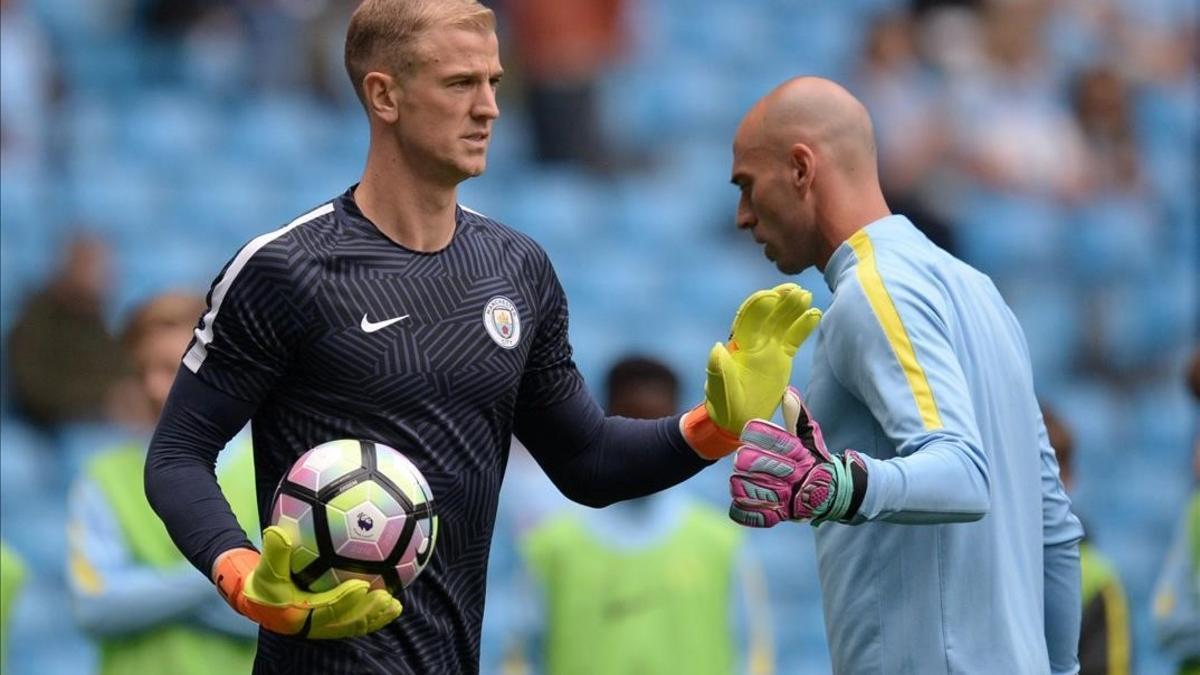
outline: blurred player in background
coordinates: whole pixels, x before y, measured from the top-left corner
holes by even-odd
[[[1131,672],[1132,658],[1131,648],[1132,640],[1127,595],[1116,568],[1110,560],[1086,539],[1080,542],[1081,592],[1082,610],[1079,651],[1080,675],[1127,675]],[[1049,440],[1059,464],[1061,480],[1069,493],[1073,490],[1074,438],[1064,422],[1051,410],[1043,405],[1041,409]]]
[[[1180,522],[1155,588],[1154,609],[1154,620],[1159,644],[1178,662],[1180,675],[1200,675],[1200,489],[1194,488],[1184,508]],[[1200,402],[1200,347],[1193,352],[1189,364],[1187,378],[1189,388],[1195,401]],[[1200,481],[1200,435],[1194,440],[1193,457],[1194,479]]]
[[[102,240],[80,235],[68,244],[61,267],[45,287],[26,302],[13,328],[6,358],[11,378],[15,405],[34,423],[49,429],[74,422],[95,422],[105,419],[115,386],[128,372],[126,360],[105,323],[104,308],[111,290],[111,251]]]
[[[68,532],[69,580],[77,621],[96,639],[100,649],[100,672],[106,675],[132,675],[158,671],[175,675],[248,672],[254,661],[256,625],[238,615],[212,593],[211,586],[188,565],[148,503],[141,486],[146,454],[146,444],[137,442],[99,452],[89,461],[70,491]],[[157,415],[162,409],[198,314],[205,308],[202,297],[183,294],[161,294],[133,311],[122,339],[143,391]],[[221,456],[216,469],[221,488],[243,527],[257,533],[253,457],[247,438],[238,440]]]
[[[527,590],[524,619],[512,628],[525,633],[517,663],[533,662],[535,672],[563,675],[593,673],[611,675],[770,673],[773,669],[763,572],[748,556],[742,533],[724,514],[692,500],[679,491],[668,491],[597,510],[571,509],[536,526],[521,539],[522,566],[515,585]],[[637,419],[653,419],[673,415],[678,409],[678,382],[674,373],[660,361],[630,356],[612,365],[607,378],[608,414]],[[523,672],[510,661],[505,672]],[[517,497],[507,491],[501,499]]]
[[[495,91],[502,75],[492,12],[473,0],[367,0],[353,13],[346,40],[346,67],[370,121],[370,146],[361,183],[242,248],[218,276],[157,428],[146,466],[146,494],[188,561],[212,578],[229,604],[261,625],[255,671],[301,673],[476,673],[487,562],[501,476],[514,432],[565,496],[596,507],[652,493],[680,482],[737,447],[736,434],[747,419],[771,415],[784,391],[795,351],[819,319],[808,293],[791,284],[752,295],[735,319],[732,344],[713,347],[706,402],[683,415],[644,421],[606,417],[587,391],[570,355],[565,297],[546,253],[528,237],[456,203],[457,184],[483,172],[497,108]],[[285,569],[292,544],[278,527],[264,531],[262,554],[255,550],[222,497],[211,468],[222,446],[252,418],[259,514],[267,514],[277,480],[308,448],[339,438],[375,439],[402,450],[424,473],[436,497],[441,526],[436,554],[421,578],[404,592],[405,616],[398,600],[355,579],[320,594],[298,588]]]
[[[0,540],[0,671],[7,671],[7,651],[8,629],[11,614],[25,580],[26,575],[25,564],[18,555]]]
[[[871,121],[865,108],[838,84],[818,78],[798,78],[782,84],[753,107],[740,124],[733,146],[733,183],[742,191],[736,218],[783,273],[796,274],[816,265],[834,293],[817,339],[806,407],[797,391],[790,389],[784,401],[785,430],[763,421],[748,424],[733,468],[731,517],[748,526],[769,527],[791,519],[819,525],[815,533],[826,625],[834,673],[909,673],[1076,673],[1080,615],[1079,521],[1071,512],[1034,393],[1028,351],[1021,329],[990,280],[931,243],[905,217],[892,214],[881,193]]]

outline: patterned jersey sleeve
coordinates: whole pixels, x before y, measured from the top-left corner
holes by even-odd
[[[521,408],[543,408],[565,400],[583,386],[582,377],[574,364],[568,333],[568,309],[565,294],[549,259],[543,253],[532,269],[538,294],[534,340],[520,385],[518,403]]]
[[[194,338],[184,358],[184,365],[206,383],[226,394],[250,402],[258,403],[285,371],[292,358],[304,325],[290,274],[289,247],[271,232],[252,241],[241,249],[216,278],[207,297],[208,307],[194,332]]]

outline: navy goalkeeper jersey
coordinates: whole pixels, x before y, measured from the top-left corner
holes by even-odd
[[[246,244],[216,279],[184,365],[205,382],[227,394],[258,405],[252,421],[260,518],[265,526],[274,489],[283,474],[302,453],[320,443],[339,438],[373,439],[403,451],[428,478],[441,528],[431,564],[402,595],[403,614],[378,633],[350,640],[312,641],[261,631],[256,672],[319,673],[464,673],[477,671],[486,568],[497,499],[515,419],[570,397],[583,386],[568,343],[566,301],[548,257],[533,240],[480,214],[459,207],[452,242],[440,252],[412,252],[385,237],[356,207],[351,191]]]

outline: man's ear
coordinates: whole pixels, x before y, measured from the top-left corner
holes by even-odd
[[[363,92],[369,114],[387,123],[395,123],[399,117],[399,88],[396,84],[396,77],[375,70],[366,74],[363,80]]]
[[[814,178],[816,166],[816,157],[811,147],[803,143],[796,143],[789,149],[789,165],[791,181],[795,189],[800,192],[807,192],[811,187]]]

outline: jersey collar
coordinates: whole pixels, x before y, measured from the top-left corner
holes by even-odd
[[[872,240],[923,237],[919,230],[904,215],[892,214],[872,222],[862,228]],[[824,278],[830,290],[835,292],[840,278],[857,264],[857,259],[849,240],[843,242],[835,249],[823,271]]]

